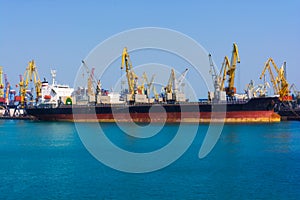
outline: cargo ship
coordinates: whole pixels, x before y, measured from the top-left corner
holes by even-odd
[[[96,81],[92,73],[88,74],[87,85],[86,89],[79,88],[75,91],[69,87],[58,87],[55,83],[55,73],[52,73],[53,82],[51,87],[46,80],[42,84],[41,92],[42,94],[39,104],[32,106],[28,106],[26,109],[27,114],[33,116],[39,120],[56,121],[97,122],[127,122],[148,123],[152,122],[163,123],[178,123],[182,122],[193,123],[207,123],[214,122],[237,123],[267,123],[280,121],[280,116],[274,112],[274,107],[279,97],[254,97],[251,91],[243,94],[236,94],[236,89],[234,86],[234,73],[236,65],[239,61],[237,45],[233,44],[231,63],[226,56],[225,61],[219,75],[211,63],[211,69],[215,74],[212,74],[214,86],[214,91],[209,93],[208,97],[205,101],[201,100],[193,102],[187,100],[183,91],[180,87],[185,79],[188,69],[178,76],[175,75],[174,69],[171,70],[170,77],[167,84],[162,92],[158,95],[153,84],[153,78],[149,83],[145,72],[142,76],[147,84],[138,85],[138,77],[134,71],[126,48],[123,48],[121,69],[125,68],[128,88],[120,93],[107,91],[102,89],[100,80]],[[82,63],[87,72],[92,71],[83,60]],[[228,74],[228,87],[224,87],[224,82]],[[149,94],[151,89],[153,90],[154,98]],[[208,56],[211,62],[211,54]]]
[[[261,123],[280,122],[280,116],[274,112],[274,106],[277,99],[276,97],[266,97],[264,98],[253,98],[247,101],[239,102],[234,102],[227,104],[214,104],[206,102],[163,104],[136,104],[134,105],[118,104],[86,105],[62,105],[55,108],[47,107],[30,107],[26,109],[28,115],[34,116],[37,120],[56,121],[94,122],[139,122],[143,123],[156,122],[176,123],[180,122],[201,123],[219,122],[232,123]]]
[[[163,123],[207,123],[214,122],[237,123],[268,123],[280,121],[280,116],[274,112],[274,107],[279,97],[254,97],[250,98],[251,94],[240,96],[236,95],[232,98],[228,97],[225,91],[221,91],[217,90],[210,93],[210,98],[196,102],[188,102],[184,95],[175,85],[175,75],[172,69],[170,79],[173,87],[167,85],[165,89],[165,93],[156,94],[154,98],[148,98],[147,93],[147,87],[144,91],[139,91],[138,86],[134,86],[134,95],[127,90],[123,93],[113,92],[101,89],[101,83],[98,82],[96,91],[99,92],[94,93],[91,85],[85,89],[78,89],[75,91],[67,85],[58,85],[54,79],[56,74],[52,73],[53,83],[49,84],[45,79],[42,83],[42,90],[41,88],[42,97],[38,105],[27,106],[26,111],[27,115],[33,116],[36,120],[53,121],[97,122],[125,122],[148,123],[152,122]],[[87,83],[91,83],[89,79]]]
[[[295,108],[297,109],[291,108],[282,108],[282,109],[277,111],[277,113],[281,116],[281,120],[284,121],[288,121],[292,120],[291,121],[295,120],[296,121],[300,121],[300,108]]]
[[[281,117],[281,119],[282,121],[297,120],[299,121],[300,119],[300,99],[298,98],[291,101],[279,102],[278,102],[274,109],[276,113],[278,113]]]

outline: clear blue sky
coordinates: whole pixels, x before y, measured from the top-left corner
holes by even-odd
[[[18,75],[23,74],[29,60],[35,59],[41,77],[50,77],[49,68],[54,68],[58,70],[58,82],[72,84],[81,61],[100,42],[113,35],[129,29],[141,27],[160,27],[173,29],[188,35],[202,45],[205,49],[213,54],[214,60],[219,68],[225,55],[231,56],[233,42],[238,43],[241,61],[236,80],[238,89],[242,90],[251,78],[257,81],[265,62],[271,55],[279,66],[287,60],[288,79],[290,83],[295,83],[300,88],[299,70],[300,64],[300,1],[236,1],[162,1],[158,0],[144,1],[108,1],[44,0],[10,1],[0,0],[0,64],[8,75],[10,82],[14,84],[18,83]]]

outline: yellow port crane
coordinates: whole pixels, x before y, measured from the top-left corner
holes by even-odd
[[[183,82],[188,71],[187,67],[183,73],[182,73],[177,77],[176,78],[174,69],[171,69],[171,73],[169,78],[168,83],[164,89],[165,89],[166,102],[167,101],[173,101],[171,102],[178,101],[186,101],[182,99],[185,99],[183,91],[183,86],[185,85]],[[182,88],[179,88],[180,87]]]
[[[288,101],[292,100],[290,95],[289,84],[286,78],[286,63],[285,61],[282,67],[281,67],[278,75],[278,79],[280,82],[280,88],[279,95],[282,96],[282,100],[284,101]]]
[[[295,84],[294,83],[290,86],[289,90],[292,91],[293,91],[293,93],[298,100],[300,97],[300,92],[297,88]]]
[[[0,65],[0,98],[4,98],[4,91],[3,76],[3,69]]]
[[[145,72],[143,74],[143,79],[146,81],[147,87],[146,89],[147,97],[150,98],[150,89],[153,83],[155,76],[156,75],[152,75],[150,82],[149,81],[147,76]]]
[[[214,98],[218,98],[217,96],[221,95],[218,93],[221,91],[225,91],[224,85],[226,78],[227,74],[226,73],[227,71],[230,67],[230,62],[228,57],[226,56],[225,55],[224,60],[222,64],[221,70],[218,72],[214,65],[211,54],[209,54],[208,57],[209,57],[210,67],[210,71],[209,71],[212,76],[212,78],[214,86],[215,91],[214,92]]]
[[[279,69],[272,58],[269,58],[265,64],[264,68],[260,77],[261,80],[264,75],[267,69],[269,72],[270,78],[273,86],[274,92],[275,95],[279,95],[280,100],[282,101],[286,101],[290,100],[290,94],[289,96],[290,91],[289,89],[289,85],[286,79],[285,74],[285,62],[284,65],[280,68]],[[271,63],[277,74],[277,76],[275,77],[271,67]]]
[[[91,72],[88,78],[87,85],[88,89],[87,87],[87,94],[91,96],[94,96],[95,95],[93,83],[94,76],[94,72],[95,68],[92,68]]]
[[[29,82],[33,82],[35,88],[36,96],[36,102],[41,96],[41,83],[37,70],[34,60],[33,60],[29,62],[25,72],[24,75],[24,80],[23,78],[21,79],[19,84],[20,88],[21,102],[21,106],[23,109],[25,105],[25,101],[26,91],[28,88]]]
[[[218,76],[220,84],[220,91],[225,91],[224,84],[226,79],[227,71],[228,70],[230,69],[230,62],[228,57],[226,56],[225,55],[224,60],[222,64],[222,68],[221,68],[219,76]]]
[[[126,74],[128,85],[129,94],[133,95],[135,92],[135,84],[138,77],[133,70],[132,65],[129,54],[128,54],[127,50],[126,46],[123,50],[122,57],[121,65],[121,69],[123,69],[125,65]]]
[[[87,94],[91,96],[94,96],[95,95],[94,90],[95,87],[99,86],[99,81],[97,81],[94,74],[95,73],[95,69],[93,66],[91,70],[90,69],[87,64],[86,64],[84,60],[83,60],[81,61],[85,69],[86,73],[88,77],[87,82]]]
[[[236,87],[235,89],[234,84],[235,72],[237,63],[240,63],[239,52],[238,53],[238,48],[236,43],[233,43],[233,47],[231,61],[230,66],[227,71],[226,73],[229,77],[228,80],[228,87],[226,88],[225,89],[228,96],[233,97],[236,92]]]
[[[19,75],[20,80],[19,84],[20,92],[20,100],[21,108],[24,108],[25,98],[26,94],[26,90],[24,86],[24,80],[22,76],[23,75]]]
[[[167,94],[169,93],[173,93],[173,87],[175,83],[174,84],[175,80],[175,73],[174,69],[171,69],[171,73],[169,78],[167,86],[166,85],[165,90]]]
[[[143,78],[140,85],[137,86],[137,93],[140,94],[145,94],[145,83],[146,79],[143,77]]]
[[[154,94],[154,97],[157,102],[159,101],[159,95],[156,90],[156,88],[153,84],[152,86],[152,90]]]
[[[5,98],[5,102],[8,106],[9,102],[9,98],[10,88],[10,83],[8,81],[7,74],[4,74],[5,86],[5,96],[4,94]]]

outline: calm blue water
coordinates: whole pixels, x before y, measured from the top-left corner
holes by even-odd
[[[202,160],[198,158],[199,149],[202,143],[207,125],[201,125],[193,144],[183,156],[171,165],[161,170],[145,174],[132,174],[116,171],[100,163],[86,150],[78,136],[74,124],[70,123],[37,122],[23,121],[2,121],[0,123],[0,199],[297,199],[300,195],[300,122],[283,122],[278,124],[256,125],[226,125],[218,142],[212,152]],[[162,131],[162,135],[140,142],[136,142],[130,137],[120,134],[120,130],[115,124],[105,124],[102,129],[109,130],[109,138],[123,148],[138,152],[151,151],[160,148],[173,138],[177,129],[176,125],[167,125]],[[85,126],[93,126],[91,123]]]

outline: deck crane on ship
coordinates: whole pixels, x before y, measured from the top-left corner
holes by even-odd
[[[4,86],[2,78],[3,78],[3,69],[0,65],[0,104],[4,104],[5,103],[4,92]]]
[[[165,88],[165,97],[167,102],[170,103],[178,102],[182,102],[186,101],[185,95],[184,94],[182,90],[184,89],[179,89],[179,86],[182,86],[185,78],[188,71],[188,69],[184,69],[186,70],[180,74],[176,79],[176,77],[174,69],[171,69],[170,77],[169,78],[168,83]]]
[[[295,83],[291,84],[290,88],[288,89],[293,92],[294,96],[297,100],[300,100],[300,92],[297,88],[295,84],[293,84]]]
[[[152,75],[150,82],[149,81],[147,76],[145,72],[143,74],[143,78],[146,82],[147,86],[146,91],[147,98],[150,99],[150,89],[152,86],[154,81],[155,75]]]
[[[215,91],[220,91],[220,76],[214,64],[212,59],[212,55],[210,54],[207,56],[209,57],[210,69],[209,73],[211,74],[214,87]]]
[[[225,101],[226,99],[226,95],[224,85],[225,85],[226,75],[227,70],[230,68],[230,62],[228,57],[226,55],[224,58],[220,72],[217,72],[217,70],[214,65],[211,54],[209,54],[210,72],[210,73],[212,76],[213,84],[214,88],[214,92],[210,92],[209,95],[208,99],[211,101],[213,98],[214,102],[223,101],[221,100]]]
[[[173,88],[175,77],[175,73],[174,69],[171,69],[170,78],[169,76],[168,83],[165,88],[167,94],[172,94],[173,92]]]
[[[88,76],[87,83],[87,92],[89,99],[89,101],[95,101],[95,96],[96,96],[100,93],[101,89],[101,85],[100,80],[97,81],[94,74],[95,69],[94,67],[90,70],[88,66],[85,62],[86,61],[82,60],[82,63]],[[95,90],[96,92],[96,93],[94,92]]]
[[[279,95],[279,99],[282,101],[288,101],[292,100],[292,97],[290,95],[289,85],[285,77],[285,64],[280,68],[278,68],[276,64],[272,58],[269,58],[265,64],[264,68],[261,74],[260,79],[262,79],[268,69],[270,80],[272,83],[273,88],[274,92],[275,95]],[[272,69],[271,64],[275,70],[276,76],[275,75]]]
[[[153,83],[152,85],[152,89],[154,96],[155,101],[159,103],[163,101],[163,100],[158,93],[157,94],[156,88]]]
[[[220,71],[220,75],[219,75],[221,80],[220,83],[220,90],[222,91],[226,91],[225,84],[226,76],[228,71],[230,67],[230,62],[228,57],[226,56],[225,55],[224,60],[222,64],[222,67]]]
[[[10,83],[8,81],[7,74],[4,74],[5,88],[5,93],[4,98],[5,96],[5,102],[8,106],[10,102],[9,102],[10,88],[11,90]]]
[[[134,94],[136,93],[137,87],[137,81],[138,77],[135,73],[132,66],[132,61],[131,63],[130,57],[127,51],[127,50],[126,46],[123,50],[122,55],[121,67],[119,68],[124,69],[125,66],[126,75],[128,86],[129,93],[127,96],[127,100],[132,102],[133,100],[134,102]]]
[[[41,99],[41,88],[42,84],[39,77],[36,66],[34,60],[33,60],[29,62],[25,72],[24,75],[24,80],[23,78],[21,79],[19,84],[20,88],[20,93],[21,99],[20,104],[21,102],[21,108],[24,108],[25,106],[25,100],[26,92],[28,88],[30,82],[34,81],[33,82],[35,88],[36,96],[36,103],[40,97]]]
[[[234,85],[235,73],[237,63],[240,63],[240,60],[238,48],[236,43],[233,43],[232,57],[231,58],[230,66],[226,72],[226,73],[228,76],[228,87],[225,88],[226,93],[229,97],[233,97],[236,92],[236,89]],[[225,56],[225,58],[227,63],[229,59],[228,58],[227,60]]]
[[[185,85],[186,84],[182,81],[184,81],[186,76],[188,72],[188,68],[187,67],[184,71],[184,72],[181,73],[177,79],[175,79],[175,88],[174,86],[175,93],[177,93],[182,92],[183,94],[183,89]]]
[[[233,48],[232,52],[231,61],[229,60],[228,56],[225,56],[222,65],[220,72],[218,73],[213,63],[211,56],[211,54],[207,55],[209,56],[210,69],[210,73],[212,76],[214,87],[214,91],[213,93],[209,93],[209,99],[213,99],[217,102],[221,100],[222,101],[226,101],[226,94],[229,98],[233,98],[236,93],[236,89],[234,85],[235,73],[237,63],[240,63],[239,53],[238,48],[236,43],[233,43]],[[228,76],[228,85],[229,86],[225,87],[225,81]]]

